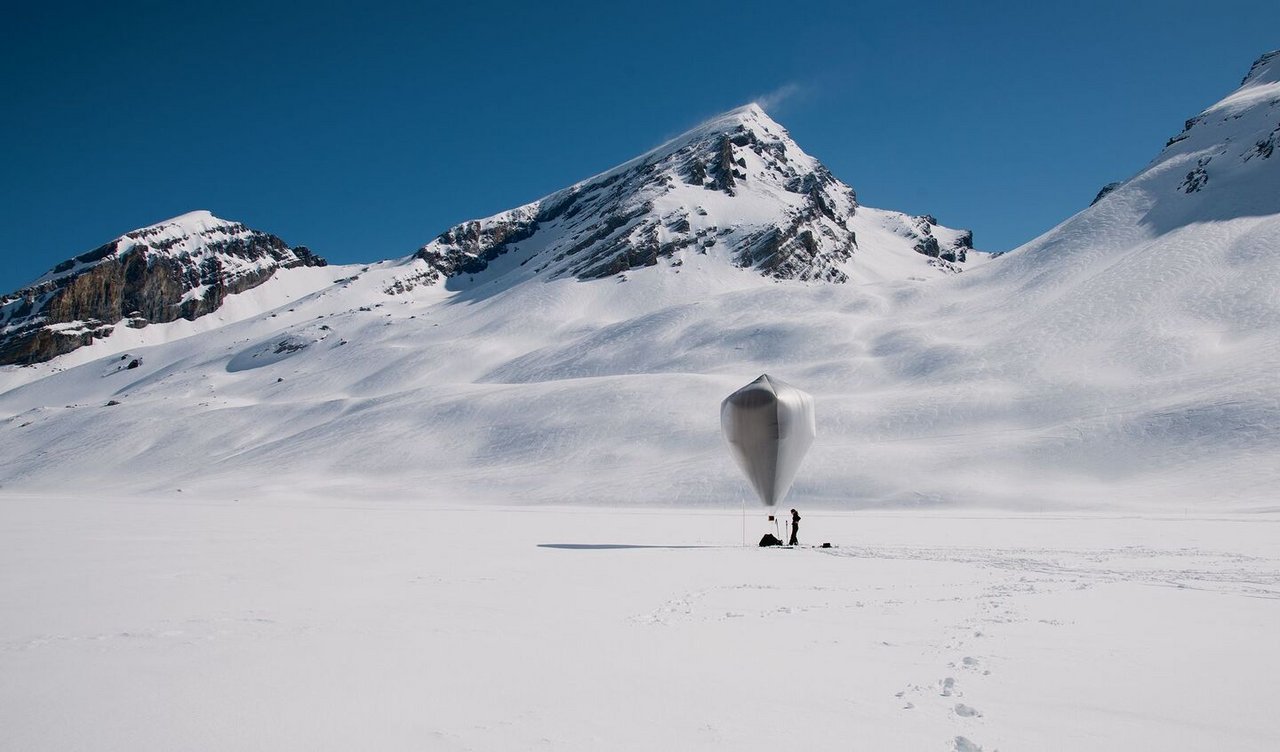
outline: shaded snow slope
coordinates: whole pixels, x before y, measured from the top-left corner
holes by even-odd
[[[718,436],[717,407],[722,396],[766,371],[815,394],[819,436],[792,489],[795,503],[839,506],[977,504],[1027,508],[1260,508],[1274,506],[1280,451],[1280,263],[1280,160],[1260,146],[1280,121],[1273,59],[1260,63],[1241,88],[1203,113],[1146,168],[1086,209],[1024,247],[959,275],[939,274],[887,224],[860,226],[853,256],[828,267],[848,275],[848,284],[833,284],[734,268],[735,256],[691,252],[600,279],[573,271],[583,258],[550,251],[563,226],[551,220],[473,273],[432,284],[423,258],[329,271],[330,278],[296,297],[266,299],[256,314],[186,338],[114,349],[108,340],[76,353],[79,361],[0,371],[0,446],[7,488],[106,488],[122,491],[235,493],[268,487],[341,495],[414,494],[441,501],[724,504],[749,494]],[[666,196],[693,191],[731,205],[745,195],[680,182]],[[515,222],[537,216],[545,201],[508,214]],[[876,216],[849,200],[854,219]],[[293,268],[280,279],[320,271]],[[1201,167],[1209,179],[1187,181]]]

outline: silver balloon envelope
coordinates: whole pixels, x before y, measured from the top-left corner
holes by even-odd
[[[766,374],[728,396],[721,404],[721,428],[735,460],[764,504],[773,506],[786,497],[804,457],[816,438],[816,422],[812,395]]]

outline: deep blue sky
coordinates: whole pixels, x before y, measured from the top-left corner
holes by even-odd
[[[664,2],[640,3],[312,3],[266,9],[236,4],[16,4],[6,9],[0,29],[3,167],[0,189],[0,292],[20,287],[57,262],[133,229],[198,207],[270,231],[341,263],[405,255],[455,222],[508,209],[624,161],[710,116],[770,93],[788,92],[768,109],[804,147],[854,187],[865,205],[933,214],[946,224],[973,228],[979,248],[1015,247],[1087,205],[1101,185],[1141,169],[1185,120],[1235,87],[1256,55],[1277,47],[1275,0],[1256,2],[988,3]]]

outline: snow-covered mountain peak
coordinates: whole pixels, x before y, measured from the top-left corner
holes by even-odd
[[[1238,140],[1245,135],[1243,131],[1254,125],[1253,120],[1280,120],[1280,49],[1263,55],[1256,60],[1238,88],[1194,117],[1187,121],[1182,133],[1170,140],[1170,145],[1180,143],[1192,135],[1201,135],[1223,141]],[[1238,122],[1247,117],[1247,122]]]
[[[237,232],[246,229],[244,225],[238,222],[222,219],[207,210],[195,210],[126,233],[120,238],[138,240],[146,238],[155,239],[205,235],[212,232],[228,231]]]
[[[744,130],[754,132],[757,136],[790,141],[790,137],[786,129],[774,120],[757,103],[751,103],[714,116],[639,158],[641,159],[661,155],[664,151],[668,152],[704,138],[739,132]]]
[[[304,247],[289,247],[281,238],[199,210],[131,231],[91,251],[62,262],[27,287],[0,298],[0,364],[39,362],[70,351],[110,334],[119,322],[134,327],[202,316],[218,308],[226,296],[258,286],[280,269],[302,266],[323,266],[325,262]]]
[[[197,210],[127,232],[94,250],[60,263],[33,282],[31,286],[37,286],[65,277],[79,274],[110,259],[118,259],[130,253],[141,253],[151,256],[166,256],[172,258],[194,257],[198,260],[209,254],[222,252],[226,246],[236,243],[248,243],[256,237],[274,237],[252,229],[239,222],[221,219],[206,210]]]
[[[1211,335],[1229,343],[1280,325],[1280,310],[1274,290],[1280,289],[1280,267],[1274,260],[1280,230],[1280,81],[1276,73],[1280,58],[1275,51],[1259,57],[1240,86],[1190,119],[1147,166],[1124,182],[1104,189],[1090,206],[989,267],[990,275],[1013,284],[1016,294],[1055,302],[1042,319],[1027,317],[1027,323],[1048,331],[1059,321],[1071,321],[1076,350],[1071,362],[1098,360],[1097,344],[1112,339],[1107,361],[1135,368],[1144,376],[1165,373],[1192,360],[1192,354],[1221,353],[1216,348],[1201,348],[1197,338]],[[1129,322],[1138,302],[1153,321]],[[987,294],[994,294],[990,279],[967,281],[986,284]],[[1060,341],[1063,354],[1073,350]]]
[[[763,119],[768,121],[776,126],[776,122],[769,117],[761,105],[755,102],[751,102],[723,113],[720,117],[724,117],[735,116],[744,120],[758,120]]]
[[[1188,128],[1200,121],[1210,120],[1212,115],[1237,118],[1247,110],[1257,108],[1261,105],[1265,109],[1271,109],[1273,115],[1275,107],[1280,106],[1280,51],[1275,51],[1264,55],[1254,62],[1249,72],[1236,90],[1207,109],[1199,116],[1188,122]]]
[[[1242,81],[1241,86],[1247,86],[1257,84],[1275,83],[1280,82],[1280,49],[1262,54],[1254,63]]]
[[[712,118],[641,156],[534,202],[488,218],[465,222],[448,230],[415,253],[415,268],[396,283],[397,291],[447,279],[452,288],[504,280],[510,284],[530,277],[596,279],[660,265],[675,267],[703,261],[751,269],[770,278],[843,282],[858,274],[855,252],[866,253],[865,274],[879,279],[892,266],[891,276],[928,272],[930,267],[957,272],[971,249],[971,234],[939,227],[934,219],[861,208],[852,188],[837,179],[818,160],[805,153],[782,126],[768,116],[758,104],[748,104]]]
[[[149,226],[132,231],[134,233],[169,226],[177,226],[197,230],[206,228],[211,225],[239,224],[216,217],[211,211],[204,209],[197,209],[153,224]]]
[[[1271,214],[1280,211],[1280,159],[1273,158],[1280,138],[1280,51],[1263,55],[1253,65],[1241,86],[1185,123],[1183,131],[1169,140],[1166,147],[1147,169],[1131,180],[1128,185],[1145,191],[1154,202],[1145,224],[1171,228],[1193,221],[1214,221],[1234,216]]]
[[[1082,221],[1115,214],[1119,210],[1139,217],[1128,229],[1134,233],[1162,232],[1199,222],[1217,222],[1239,217],[1257,217],[1280,213],[1280,158],[1275,157],[1280,140],[1280,51],[1272,51],[1257,58],[1239,87],[1186,121],[1182,131],[1168,140],[1164,148],[1146,168],[1125,182],[1104,187],[1090,208],[1023,248],[1029,250],[1046,245],[1043,240],[1062,235],[1061,229]]]

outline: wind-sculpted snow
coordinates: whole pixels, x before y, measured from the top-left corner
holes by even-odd
[[[718,437],[718,401],[749,379],[766,372],[814,394],[819,433],[791,492],[797,505],[845,506],[994,505],[1015,508],[1271,509],[1280,479],[1280,269],[1280,158],[1242,155],[1274,116],[1271,64],[1264,61],[1241,89],[1208,110],[1149,166],[1034,242],[954,275],[930,265],[952,262],[915,251],[923,221],[942,247],[955,236],[922,219],[831,201],[858,236],[854,256],[825,267],[848,274],[850,285],[743,269],[719,242],[703,254],[691,248],[602,279],[577,273],[609,260],[588,247],[557,260],[569,209],[524,240],[514,227],[545,212],[549,200],[506,214],[507,229],[479,223],[476,248],[451,258],[467,265],[504,241],[509,250],[440,284],[423,283],[435,268],[419,257],[358,267],[284,269],[259,288],[229,296],[213,316],[122,332],[44,365],[0,369],[0,445],[6,489],[112,488],[121,492],[237,494],[278,486],[296,493],[422,497],[451,502],[734,505],[748,493]],[[764,182],[748,158],[747,179],[716,180],[713,161],[699,186],[680,178],[668,193],[639,202],[698,195],[716,225]],[[624,184],[647,165],[698,153],[681,140],[580,186]],[[1187,172],[1208,155],[1208,182],[1190,194],[1181,187]],[[781,190],[781,213],[806,204],[809,195]],[[787,145],[788,164],[803,176],[802,152]],[[700,131],[711,144],[724,123]],[[833,219],[814,219],[838,237]]]

